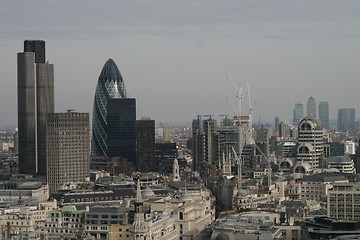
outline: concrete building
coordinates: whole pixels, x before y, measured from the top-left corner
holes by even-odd
[[[48,113],[54,113],[54,65],[45,62],[45,41],[41,40],[26,40],[24,43],[24,52],[18,53],[17,58],[18,84],[18,108],[19,168],[20,173],[29,174],[36,176],[45,176],[47,172],[46,167],[46,118]]]
[[[350,181],[342,175],[327,172],[321,173],[305,176],[300,180],[296,186],[297,191],[301,200],[315,200],[320,202],[322,201],[326,202],[326,198],[328,195],[329,191],[333,186],[334,184],[339,183],[347,183]]]
[[[346,156],[339,156],[335,157],[330,157],[326,159],[326,163],[327,161],[328,168],[334,168],[339,170],[339,172],[346,173],[355,173],[356,171],[355,167],[354,162],[350,157]]]
[[[76,112],[73,110],[69,110],[65,113],[54,113],[48,115],[46,128],[47,142],[47,159],[48,171],[47,176],[50,193],[56,192],[62,184],[73,182],[84,182],[86,177],[90,177],[90,141],[89,132],[90,128],[89,123],[89,114]]]
[[[360,183],[342,183],[334,184],[332,189],[329,190],[327,198],[327,213],[328,217],[333,218],[344,220],[355,220],[360,221]]]
[[[40,182],[30,182],[26,181],[22,182],[16,182],[11,181],[5,182],[0,183],[0,202],[5,206],[14,206],[19,204],[19,203],[28,205],[29,206],[36,206],[40,203],[46,201],[49,197],[49,190],[47,185],[44,185]]]
[[[322,126],[319,120],[311,116],[307,116],[301,120],[298,126],[298,142],[296,158],[297,162],[306,163],[310,165],[312,169],[316,169],[322,166],[323,162],[324,146],[324,131]]]

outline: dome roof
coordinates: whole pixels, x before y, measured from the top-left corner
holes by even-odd
[[[154,192],[148,187],[146,188],[142,191],[142,197],[145,198],[149,197],[154,196]]]
[[[311,115],[309,115],[300,120],[300,121],[298,125],[299,130],[322,130],[323,128],[321,122],[315,117]]]
[[[226,233],[222,232],[220,233],[216,236],[215,240],[229,240],[230,239],[228,235]]]
[[[240,189],[237,194],[237,196],[242,197],[244,197],[248,195],[248,191],[245,189]]]

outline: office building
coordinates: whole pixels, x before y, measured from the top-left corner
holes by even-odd
[[[355,108],[344,108],[338,110],[337,122],[337,126],[339,131],[353,131],[355,128]]]
[[[320,101],[319,104],[319,118],[324,128],[328,130],[330,129],[329,118],[329,106],[327,101]]]
[[[41,40],[26,40],[24,43],[24,52],[18,53],[17,58],[18,84],[18,120],[19,154],[19,169],[20,173],[43,176],[47,175],[46,174],[46,117],[48,113],[54,113],[54,65],[45,62],[45,41]]]
[[[275,135],[279,135],[279,129],[280,121],[279,117],[275,117],[275,126],[274,131],[275,129]]]
[[[136,124],[137,158],[137,166],[139,170],[143,172],[150,171],[156,172],[158,169],[158,165],[155,161],[155,120],[146,119],[136,120]]]
[[[105,64],[100,74],[97,85],[95,94],[93,110],[93,122],[92,126],[93,142],[93,151],[95,155],[113,157],[119,157],[126,158],[129,162],[136,163],[136,132],[135,128],[136,120],[136,100],[133,98],[127,98],[126,91],[123,79],[118,68],[113,60],[109,59]]]
[[[300,120],[304,117],[304,105],[301,103],[295,103],[295,107],[293,111],[293,124],[296,125],[298,124]]]
[[[48,171],[47,176],[50,193],[56,192],[63,184],[74,182],[83,182],[86,178],[90,176],[90,141],[89,132],[90,128],[89,123],[89,114],[76,112],[73,110],[69,110],[65,113],[54,113],[48,115],[46,128],[47,142],[47,159]]]
[[[311,95],[307,101],[307,115],[310,115],[314,117],[318,116],[316,114],[316,102],[315,100]]]
[[[301,120],[298,126],[298,139],[297,154],[296,156],[297,162],[309,164],[312,169],[316,169],[322,166],[324,155],[323,157],[324,151],[324,131],[322,126],[318,119],[310,115]]]
[[[360,221],[360,213],[359,209],[360,201],[360,195],[359,193],[360,189],[360,185],[357,181],[356,183],[350,182],[352,183],[342,183],[334,184],[332,189],[329,189],[327,197],[327,213],[328,217],[344,220],[355,220]]]

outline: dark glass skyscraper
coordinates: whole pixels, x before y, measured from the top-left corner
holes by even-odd
[[[41,40],[26,40],[24,43],[24,52],[18,53],[18,64],[17,68],[18,72],[18,117],[19,151],[19,173],[35,175],[46,175],[46,117],[48,113],[54,113],[54,68],[53,64],[45,63],[45,41]]]
[[[97,85],[95,94],[93,110],[93,122],[92,126],[93,142],[93,150],[94,154],[102,156],[116,157],[120,156],[127,159],[131,162],[136,163],[136,133],[135,129],[136,119],[136,100],[133,98],[127,98],[124,82],[120,72],[114,61],[110,58],[105,64],[100,74]]]

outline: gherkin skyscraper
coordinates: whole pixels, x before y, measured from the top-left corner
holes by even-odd
[[[109,59],[104,65],[99,77],[95,93],[93,112],[92,134],[93,136],[93,153],[98,156],[119,157],[127,158],[131,162],[135,163],[136,159],[136,134],[135,130],[136,118],[136,100],[133,98],[127,98],[125,86],[121,73],[113,60]]]

